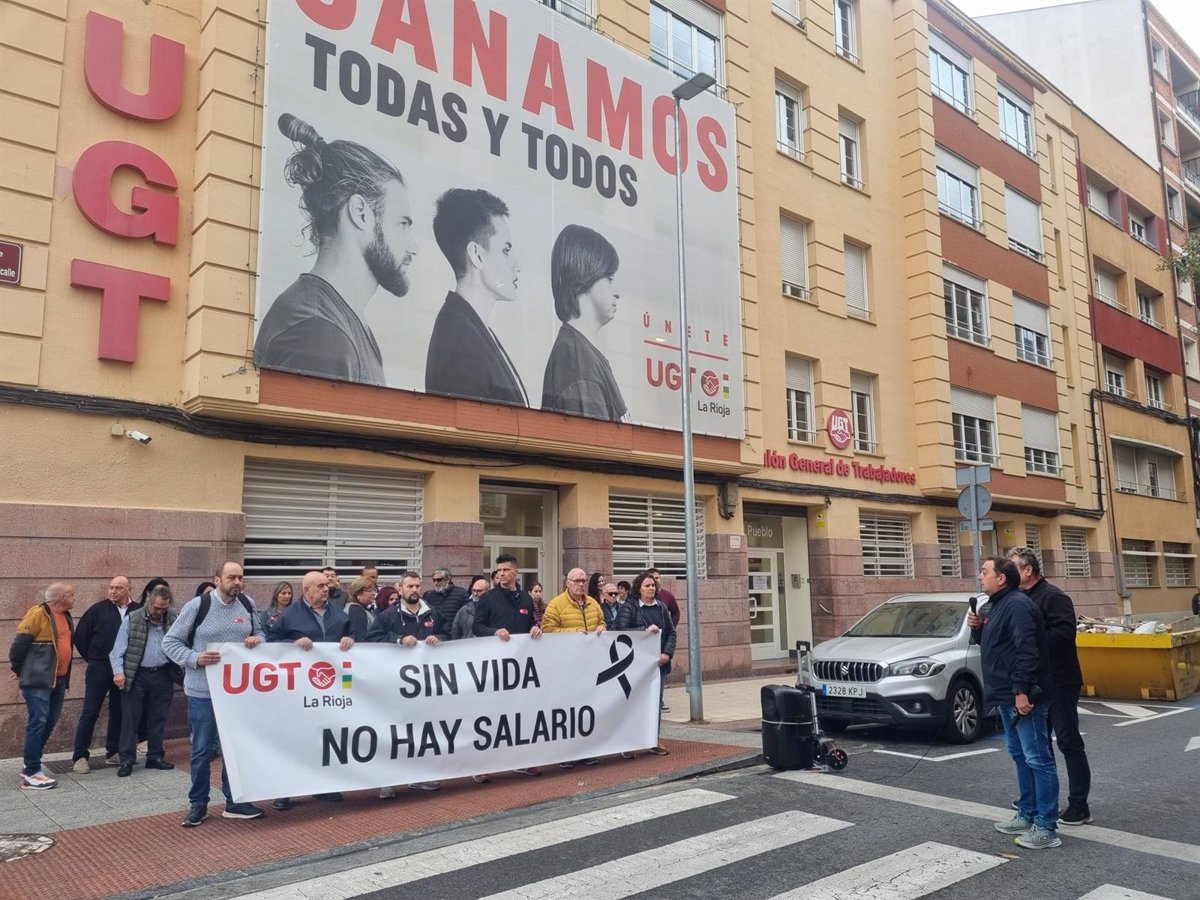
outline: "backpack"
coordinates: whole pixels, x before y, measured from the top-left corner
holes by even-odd
[[[199,626],[205,619],[210,609],[212,592],[210,591],[202,595],[200,599],[200,605],[195,618],[190,627],[186,643],[188,647],[194,649],[194,641],[196,632]],[[238,594],[237,598],[246,610],[251,619],[251,635],[254,628],[253,624],[256,611],[250,599],[243,594]]]

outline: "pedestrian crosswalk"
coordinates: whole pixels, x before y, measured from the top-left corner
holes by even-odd
[[[717,897],[753,900],[916,900],[927,897],[1019,896],[1037,887],[1036,881],[1022,888],[1020,879],[1040,877],[1031,868],[1011,865],[1019,856],[998,843],[994,852],[955,845],[956,838],[921,841],[897,848],[897,841],[854,840],[854,833],[872,824],[796,809],[770,812],[730,791],[692,788],[635,792],[608,806],[496,832],[477,832],[419,852],[377,858],[368,864],[236,895],[261,900],[300,898],[339,900],[369,896],[393,898],[480,897],[490,900],[618,900],[634,896]],[[1095,879],[1081,883],[1069,900],[1180,900]]]

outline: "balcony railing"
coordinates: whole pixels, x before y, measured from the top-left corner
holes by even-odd
[[[1139,482],[1122,479],[1117,479],[1117,492],[1126,493],[1149,497],[1165,499],[1180,500],[1184,499],[1184,492],[1160,485]]]
[[[1200,134],[1200,90],[1194,90],[1177,95],[1175,107],[1180,117],[1195,133]]]
[[[1200,160],[1187,160],[1182,163],[1182,172],[1186,185],[1200,193]]]

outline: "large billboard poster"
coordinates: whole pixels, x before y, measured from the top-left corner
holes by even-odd
[[[263,150],[261,228],[255,362],[264,368],[673,429],[681,427],[673,99],[679,77],[533,0],[272,0],[269,13]],[[693,426],[698,433],[738,438],[744,436],[734,112],[728,103],[708,92],[685,103],[682,127]]]

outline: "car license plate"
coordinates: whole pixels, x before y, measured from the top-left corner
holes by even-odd
[[[858,684],[826,683],[822,685],[822,695],[832,697],[863,698],[867,697],[866,686]]]

